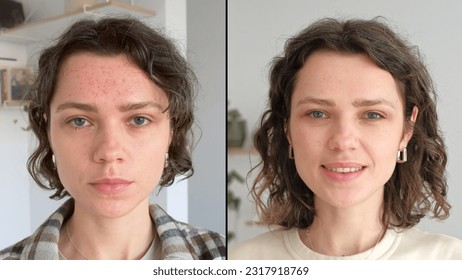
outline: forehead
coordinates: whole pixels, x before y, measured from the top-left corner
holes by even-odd
[[[165,92],[153,82],[151,78],[141,69],[133,63],[124,55],[114,55],[108,56],[84,52],[70,55],[62,63],[57,76],[57,81],[52,102],[54,99],[73,98],[87,98],[94,101],[102,100],[107,101],[114,98],[141,99],[150,98],[162,103],[167,103]]]
[[[344,98],[350,97],[371,98],[381,98],[385,96],[393,99],[400,100],[402,95],[400,84],[389,72],[381,68],[370,58],[364,54],[356,54],[321,50],[313,53],[306,59],[304,64],[298,72],[294,87],[294,98],[307,95],[326,96],[340,96]]]
[[[299,72],[307,72],[312,76],[323,77],[324,79],[333,77],[340,74],[349,75],[349,77],[355,77],[361,78],[361,74],[366,74],[369,78],[380,79],[385,79],[393,83],[395,82],[391,73],[379,67],[370,57],[363,53],[353,53],[325,50],[318,50],[308,56]],[[348,72],[348,70],[357,70],[353,72]]]
[[[103,55],[85,51],[71,54],[64,58],[58,70],[58,77],[76,73],[80,75],[85,74],[90,74],[98,72],[98,74],[111,74],[116,69],[118,74],[122,70],[128,73],[138,74],[144,74],[147,78],[147,74],[135,64],[124,54],[110,55]]]

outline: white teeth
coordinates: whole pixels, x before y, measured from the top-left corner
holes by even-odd
[[[326,166],[326,170],[327,169],[330,171],[341,173],[347,173],[356,172],[362,169],[362,167],[354,168],[327,168]]]

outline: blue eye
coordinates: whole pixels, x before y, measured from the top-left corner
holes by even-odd
[[[325,113],[320,111],[312,111],[314,112],[310,112],[309,114],[312,118],[316,119],[320,119],[325,118],[327,117]]]
[[[73,126],[78,127],[82,127],[86,125],[87,125],[87,120],[83,118],[75,118],[70,121]]]
[[[382,115],[376,112],[367,112],[366,114],[366,118],[369,119],[381,119],[382,117]]]
[[[131,123],[137,126],[142,126],[147,125],[149,120],[145,117],[141,116],[136,116],[132,118]]]

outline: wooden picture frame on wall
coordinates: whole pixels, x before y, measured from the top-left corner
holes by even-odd
[[[8,68],[6,67],[0,67],[0,104],[4,104],[4,103],[8,98]]]
[[[7,68],[0,68],[1,77],[2,83],[2,103],[5,108],[14,108],[28,106],[30,103],[30,94],[29,94],[32,84],[34,80],[34,73],[32,67],[9,67]]]

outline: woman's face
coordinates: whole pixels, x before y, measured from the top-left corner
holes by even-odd
[[[102,56],[89,53],[80,53],[72,55],[64,61],[60,69],[54,96],[50,105],[50,117],[49,138],[56,161],[56,166],[61,182],[76,201],[76,208],[80,207],[96,215],[107,217],[116,217],[124,215],[148,201],[150,194],[160,179],[165,163],[165,158],[171,139],[171,132],[168,114],[165,110],[169,104],[165,93],[149,79],[145,73],[133,64],[124,55],[112,56]]]
[[[396,164],[397,152],[404,148],[412,135],[412,131],[405,129],[404,109],[398,86],[390,73],[380,68],[367,56],[359,54],[349,54],[327,51],[317,51],[310,56],[298,74],[291,102],[291,112],[287,130],[287,137],[293,148],[296,168],[301,178],[316,195],[316,207],[324,205],[343,208],[370,202],[375,204],[382,203],[384,185],[392,175]],[[413,113],[413,121],[417,114],[417,108]]]

